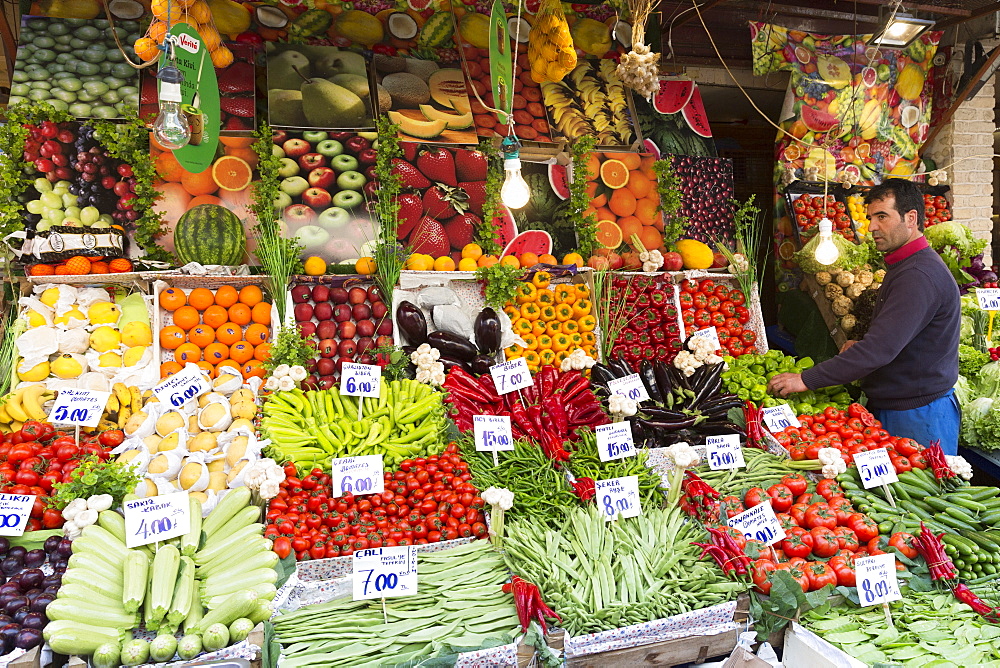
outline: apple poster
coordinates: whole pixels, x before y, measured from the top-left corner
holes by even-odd
[[[460,144],[477,144],[478,137],[464,75],[459,66],[411,58],[381,56],[376,62],[377,96],[380,112],[387,113],[390,120],[399,127],[399,138],[406,141]]]
[[[292,128],[353,129],[374,127],[372,99],[366,59],[362,54],[329,46],[276,44],[268,42],[267,59],[267,84],[269,121],[272,126]]]

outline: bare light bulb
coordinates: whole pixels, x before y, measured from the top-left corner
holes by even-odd
[[[819,241],[816,247],[814,257],[819,264],[826,265],[832,265],[839,257],[839,249],[833,241],[832,235],[833,223],[829,219],[824,217],[819,223]]]
[[[164,147],[171,150],[177,150],[187,145],[191,139],[190,127],[186,116],[181,110],[181,100],[180,83],[183,78],[180,72],[171,67],[164,67],[158,76],[161,80],[159,95],[159,113],[153,124],[154,137]]]
[[[530,193],[529,188],[521,174],[521,162],[518,157],[504,159],[505,179],[500,192],[502,201],[508,208],[519,209],[525,206],[529,200]]]

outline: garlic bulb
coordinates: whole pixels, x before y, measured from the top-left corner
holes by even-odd
[[[624,85],[628,86],[648,100],[659,90],[659,81],[658,66],[661,54],[652,52],[646,44],[636,44],[630,52],[622,56],[616,69],[616,73]]]

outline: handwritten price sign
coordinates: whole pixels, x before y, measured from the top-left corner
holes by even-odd
[[[708,436],[706,440],[706,453],[711,470],[733,469],[745,467],[745,461],[740,443],[740,437],[736,434]]]
[[[380,395],[382,370],[380,366],[348,362],[344,362],[342,369],[342,375],[340,387],[340,392],[345,395],[378,398]]]
[[[497,390],[498,394],[502,395],[532,386],[533,382],[525,358],[517,358],[490,367],[490,372]]]
[[[649,400],[649,396],[639,374],[630,374],[630,375],[608,381],[608,388],[612,394],[617,394],[638,402]]]
[[[68,388],[59,391],[55,403],[48,416],[49,422],[57,424],[66,424],[84,427],[97,427],[111,393],[107,392]]]
[[[722,347],[718,336],[717,329],[715,326],[699,330],[691,334],[691,338],[704,338],[711,342],[714,350],[718,350]]]
[[[859,558],[855,559],[858,595],[862,606],[868,606],[892,602],[903,598],[899,589],[894,553],[883,554]]]
[[[187,367],[181,371],[169,377],[153,388],[153,393],[160,402],[175,408],[179,408],[189,401],[209,391],[211,387],[197,367]]]
[[[622,477],[595,481],[595,494],[598,507],[602,512],[606,521],[612,521],[620,517],[626,518],[639,516],[642,512],[639,493],[637,476]]]
[[[360,550],[353,553],[353,600],[361,600],[416,595],[418,586],[417,577],[417,555],[415,546],[399,546],[367,549]]]
[[[762,542],[768,546],[784,539],[786,535],[770,504],[765,502],[751,508],[729,519],[728,526],[735,528],[744,534],[747,539],[754,539]]]
[[[384,468],[383,455],[368,455],[333,459],[331,465],[331,487],[335,497],[339,497],[349,493],[356,495],[381,494],[384,490]]]
[[[975,291],[979,307],[983,310],[990,311],[1000,310],[1000,288],[977,288]]]
[[[782,431],[789,426],[800,427],[801,424],[788,404],[779,404],[781,405],[770,407],[764,407],[762,417],[765,424],[772,433],[777,433]]]
[[[477,451],[510,451],[514,450],[510,418],[509,416],[484,415],[473,415],[473,421],[475,442]]]
[[[177,492],[161,496],[125,501],[123,505],[126,535],[126,547],[132,548],[156,542],[160,542],[187,534],[190,530],[190,509],[189,494],[185,492]]]
[[[863,485],[866,489],[885,484],[897,482],[898,478],[895,470],[886,448],[880,448],[854,454],[854,461],[860,474]]]
[[[597,426],[595,432],[599,457],[602,462],[625,458],[636,455],[633,436],[631,429],[631,423],[626,421]]]
[[[36,496],[30,495],[0,494],[0,536],[19,536],[24,533]]]

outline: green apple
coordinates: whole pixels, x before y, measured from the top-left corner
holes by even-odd
[[[278,145],[272,145],[272,156],[279,158],[284,158],[285,154],[284,150]]]
[[[298,242],[307,250],[320,246],[328,241],[330,237],[330,233],[323,228],[316,225],[305,225],[296,232],[295,236]]]
[[[339,154],[332,158],[330,162],[331,167],[337,172],[341,173],[349,171],[356,171],[359,164],[357,158],[347,154]]]
[[[281,158],[278,173],[279,177],[284,178],[295,176],[299,173],[300,168],[297,162],[290,158]]]
[[[318,218],[317,223],[324,228],[331,229],[340,227],[347,224],[351,218],[349,212],[339,206],[333,206],[323,211]]]
[[[363,203],[363,196],[358,192],[354,190],[343,190],[333,195],[332,202],[335,207],[339,207],[343,209],[352,209],[359,206]]]
[[[282,180],[279,185],[281,191],[293,197],[298,197],[307,190],[310,186],[307,180],[300,176],[291,176]]]
[[[283,211],[286,207],[291,205],[292,201],[291,196],[284,192],[279,192],[275,198],[274,203],[275,209]]]
[[[329,158],[340,156],[343,152],[344,148],[342,142],[335,140],[327,139],[319,142],[316,146],[316,151],[322,155]]]
[[[365,176],[361,173],[356,171],[346,171],[338,176],[337,183],[338,187],[342,190],[349,190],[360,191],[364,186],[367,180]]]
[[[324,141],[328,138],[328,133],[324,131],[304,131],[303,134],[303,139],[315,145],[316,143]]]

